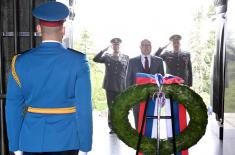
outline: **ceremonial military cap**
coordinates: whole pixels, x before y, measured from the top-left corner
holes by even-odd
[[[176,34],[172,35],[169,39],[171,41],[177,40],[181,40],[182,38],[180,35]]]
[[[113,40],[112,38],[110,42],[113,44],[119,44],[123,41],[119,38],[113,38]]]
[[[47,2],[42,4],[33,10],[32,15],[39,19],[40,23],[41,24],[46,26],[53,27],[57,26],[62,25],[69,14],[69,10],[67,6],[62,3],[58,2]]]

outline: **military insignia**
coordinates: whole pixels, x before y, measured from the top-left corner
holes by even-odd
[[[66,48],[69,50],[73,52],[78,53],[85,55],[86,55],[86,53],[81,51],[77,51],[77,50],[70,48]]]
[[[123,41],[119,38],[113,38],[110,42],[113,44],[119,44]]]
[[[173,61],[174,58],[172,57],[168,57],[166,58],[168,62],[169,60],[170,62]]]
[[[121,62],[127,63],[127,60],[126,59],[122,59]]]
[[[169,39],[170,41],[181,40],[182,39],[181,35],[176,34],[172,35]]]
[[[185,64],[186,65],[187,65],[189,61],[188,57],[184,56],[182,58]]]

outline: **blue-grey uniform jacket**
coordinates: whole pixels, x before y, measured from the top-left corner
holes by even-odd
[[[90,72],[88,63],[85,55],[79,52],[69,49],[64,48],[61,43],[53,42],[46,42],[41,44],[38,48],[32,49],[19,56],[16,61],[15,68],[21,84],[21,88],[17,85],[16,80],[13,79],[12,73],[9,73],[6,106],[6,119],[9,144],[10,151],[20,150],[27,152],[53,152],[71,150],[80,150],[86,152],[91,151],[92,139],[92,116],[91,93]],[[75,106],[76,108],[76,113],[66,114],[42,114],[25,112],[25,107],[29,106],[35,108],[63,108]]]

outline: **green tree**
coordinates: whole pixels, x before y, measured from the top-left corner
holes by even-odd
[[[203,97],[204,100],[208,105],[209,101],[209,95],[211,79],[210,78],[211,73],[210,72],[211,70],[212,56],[215,46],[215,31],[212,26],[209,28],[204,26],[209,24],[207,23],[212,23],[213,18],[215,14],[215,9],[212,5],[207,9],[206,13],[202,7],[195,15],[194,18],[195,28],[193,32],[191,32],[190,39],[190,45],[189,43],[190,50],[192,54],[192,60],[193,80],[194,80],[193,89]],[[205,29],[207,30],[208,34],[208,35],[205,35]],[[206,36],[206,39],[204,39],[205,37]]]
[[[87,53],[93,53],[95,50],[95,46],[93,41],[92,40],[91,35],[87,30],[83,30],[81,34],[81,37],[77,40],[75,42],[74,48],[77,49],[82,52]]]
[[[79,51],[81,51],[87,54],[88,62],[89,60],[91,74],[92,90],[92,97],[93,109],[98,110],[103,110],[106,108],[107,108],[105,92],[103,88],[102,89],[102,84],[104,73],[104,65],[102,64],[95,63],[93,60],[94,54],[96,50],[95,49],[95,45],[93,41],[92,42],[91,34],[86,30],[85,30],[81,33],[81,37],[77,40],[75,41],[74,48]]]

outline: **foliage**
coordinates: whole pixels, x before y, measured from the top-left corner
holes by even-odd
[[[191,32],[190,41],[189,47],[190,47],[193,71],[193,89],[202,96],[207,104],[209,103],[210,76],[210,72],[211,68],[213,50],[215,46],[215,32],[211,26],[206,34],[210,33],[205,38],[205,29],[209,28],[205,26],[212,21],[215,15],[215,9],[213,5],[208,8],[206,8],[207,12],[202,8],[196,13],[193,20],[195,29]],[[102,110],[107,107],[106,102],[105,92],[102,88],[102,82],[104,74],[104,65],[92,62],[93,61],[94,53],[98,52],[95,47],[93,40],[92,42],[91,34],[86,30],[84,30],[81,35],[81,36],[74,44],[74,48],[87,54],[91,69],[92,90],[93,94],[92,96],[93,104],[94,109]]]
[[[235,106],[235,98],[234,93],[231,92],[235,92],[235,72],[231,72],[234,71],[235,71],[235,62],[231,61],[228,61],[226,77],[227,79],[225,80],[227,80],[225,84],[225,95],[224,100],[225,98],[225,103],[226,103],[224,107],[225,112],[234,112]],[[227,50],[229,50],[228,48]]]
[[[93,108],[96,110],[103,110],[107,108],[107,103],[104,89],[102,87],[103,80],[104,74],[104,65],[102,64],[98,64],[93,61],[94,54],[88,54],[88,58],[90,65],[91,72],[92,90],[92,96]]]
[[[92,41],[91,34],[86,30],[84,30],[81,34],[81,38],[80,38],[75,42],[74,49],[76,49],[85,53],[93,53],[95,51],[94,42]]]
[[[190,44],[189,45],[191,53],[192,59],[193,81],[193,89],[201,95],[202,95],[208,105],[209,101],[209,95],[211,79],[210,78],[211,72],[210,74],[211,69],[212,57],[215,45],[215,31],[212,26],[213,22],[212,21],[215,14],[215,10],[214,6],[210,6],[207,10],[209,10],[205,13],[204,8],[202,8],[195,14],[194,19],[195,28],[193,32],[191,32],[190,40]],[[210,27],[207,26],[210,25]],[[206,29],[206,34],[205,32]]]
[[[91,73],[92,91],[92,97],[93,109],[98,110],[103,110],[106,108],[107,108],[105,92],[103,88],[102,90],[102,84],[104,73],[104,65],[102,64],[95,63],[93,60],[94,55],[95,47],[90,34],[87,30],[84,30],[81,35],[81,38],[76,42],[75,43],[74,48],[87,54],[87,56],[90,66]]]
[[[176,152],[186,149],[196,144],[205,133],[208,120],[207,111],[206,106],[201,97],[188,87],[183,85],[173,84],[170,85],[164,85],[163,91],[168,99],[170,95],[171,97],[178,102],[183,104],[190,116],[190,121],[188,125],[180,134],[176,136]],[[128,120],[129,110],[134,106],[147,99],[148,95],[152,96],[156,91],[156,85],[152,84],[147,84],[145,85],[135,85],[131,87],[121,94],[115,99],[114,103],[111,108],[111,118],[113,130],[115,131],[120,139],[129,146],[136,149],[138,140],[138,132],[132,128]],[[156,155],[156,139],[149,138],[143,136],[140,147],[140,151],[152,155]],[[173,153],[172,141],[170,139],[166,140],[160,140],[160,155],[168,155]]]

